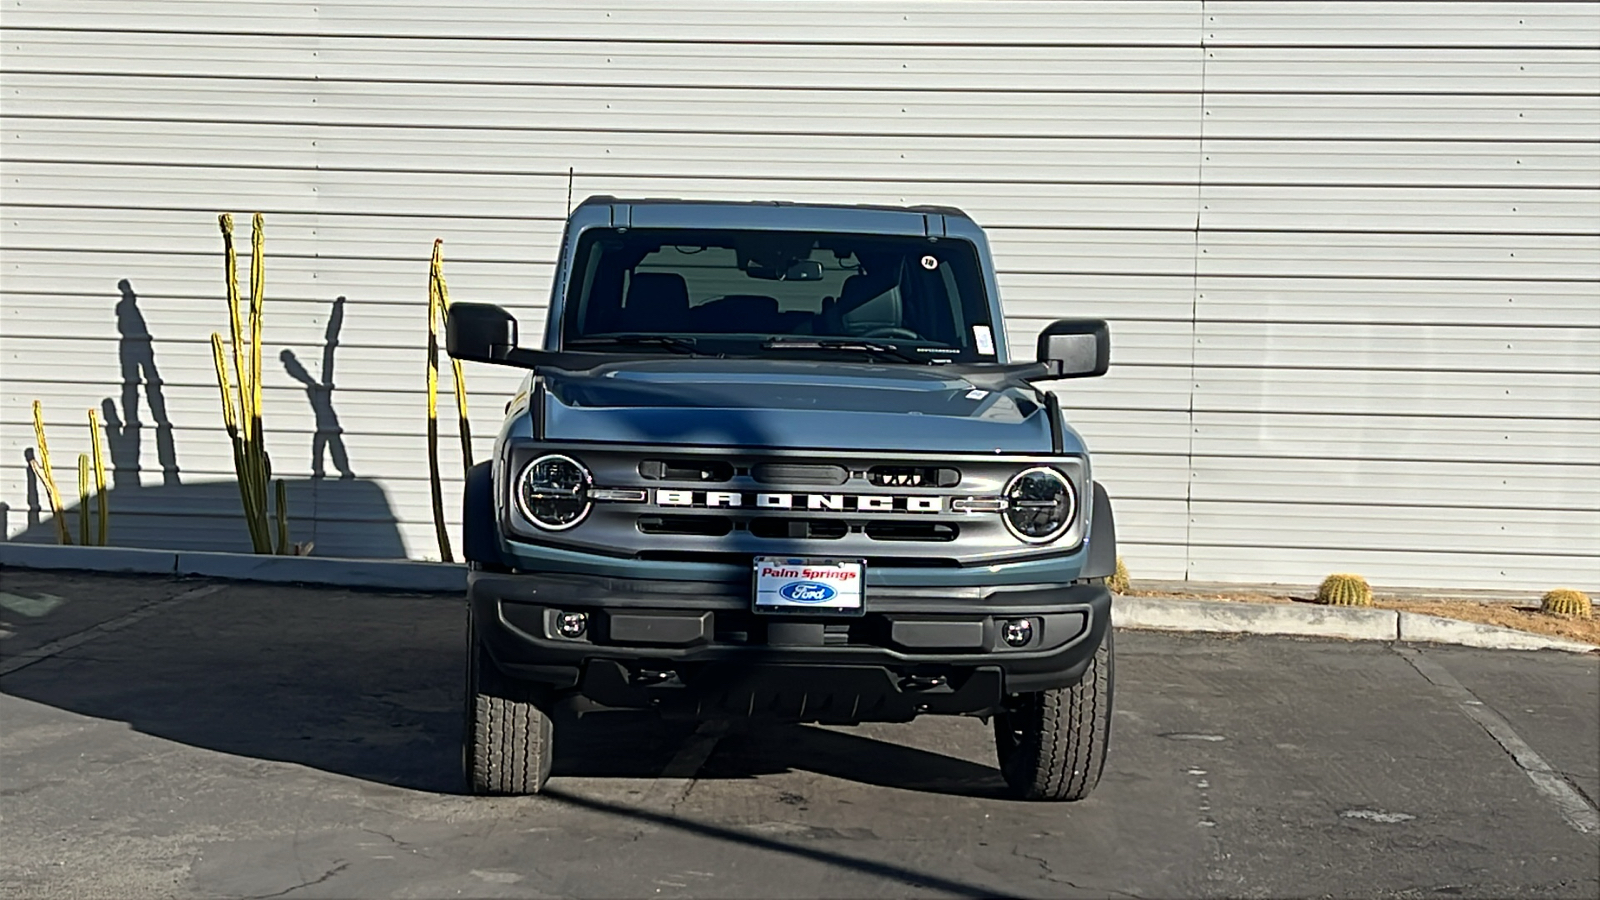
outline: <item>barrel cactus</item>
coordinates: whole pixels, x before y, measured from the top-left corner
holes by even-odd
[[[1553,615],[1571,616],[1586,619],[1593,618],[1591,599],[1583,592],[1573,589],[1561,588],[1549,591],[1541,598],[1541,612]]]
[[[1327,577],[1320,585],[1315,599],[1317,603],[1338,606],[1373,606],[1373,598],[1370,586],[1362,576],[1351,574],[1334,574]]]
[[[1120,555],[1116,560],[1115,572],[1107,581],[1108,588],[1115,594],[1125,594],[1129,591],[1130,585],[1129,572]]]

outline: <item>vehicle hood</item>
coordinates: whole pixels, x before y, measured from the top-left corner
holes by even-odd
[[[928,366],[806,361],[678,358],[613,362],[581,373],[544,370],[543,430],[546,440],[845,450],[877,449],[946,452],[1051,452],[1050,415],[1030,387],[1014,383],[995,389],[979,388],[957,370]],[[1068,453],[1083,452],[1070,429],[1063,429]]]

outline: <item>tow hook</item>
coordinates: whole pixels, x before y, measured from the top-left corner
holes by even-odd
[[[947,685],[947,680],[945,676],[908,675],[902,678],[899,683],[900,690],[907,692],[920,692],[943,687]]]
[[[649,686],[663,684],[676,679],[676,673],[669,669],[665,670],[644,668],[640,668],[631,674],[631,680],[633,684]]]

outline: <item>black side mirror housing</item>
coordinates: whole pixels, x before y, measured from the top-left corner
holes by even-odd
[[[518,328],[516,319],[504,309],[493,304],[458,302],[448,308],[446,324],[446,349],[451,357],[459,360],[494,363],[504,362],[518,346]]]
[[[1038,337],[1037,360],[1048,368],[1049,378],[1070,378],[1093,377],[1105,374],[1109,368],[1110,346],[1109,325],[1102,319],[1060,319],[1045,327]]]

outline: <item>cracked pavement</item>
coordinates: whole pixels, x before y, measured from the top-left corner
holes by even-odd
[[[0,729],[0,897],[796,897],[829,896],[1253,897],[1600,896],[1600,835],[1579,833],[1517,761],[1459,705],[1478,703],[1501,719],[1591,810],[1600,790],[1600,657],[1419,647],[1471,696],[1442,690],[1388,644],[1138,633],[1120,634],[1112,758],[1098,792],[1080,805],[1023,804],[1003,799],[989,730],[978,720],[929,718],[907,725],[735,727],[724,732],[625,712],[558,720],[556,762],[548,793],[532,798],[472,798],[458,794],[463,612],[459,598],[280,586],[3,570],[4,592],[31,600],[0,610],[0,672]]]

